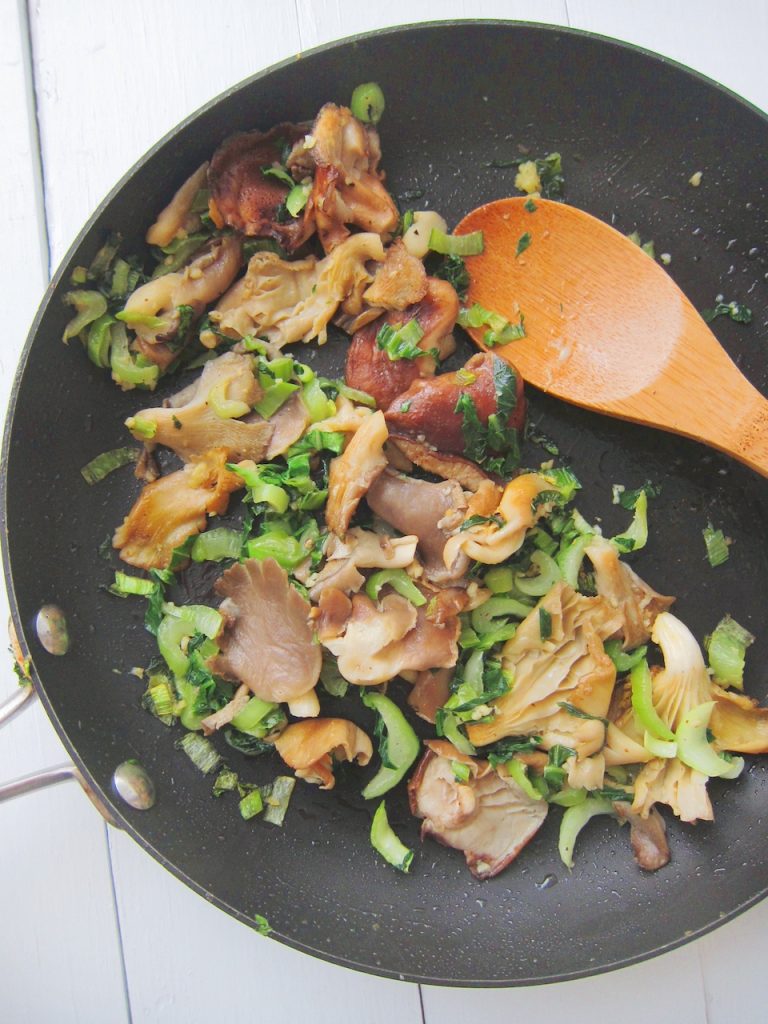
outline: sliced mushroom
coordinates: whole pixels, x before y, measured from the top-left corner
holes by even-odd
[[[401,672],[454,667],[458,658],[459,619],[456,615],[438,624],[428,617],[427,606],[416,608],[400,595],[389,593],[377,605],[364,594],[356,594],[352,599],[352,613],[347,622],[344,635],[325,641],[324,645],[338,658],[338,670],[344,678],[355,685],[377,685],[393,678]]]
[[[388,463],[382,449],[388,434],[382,411],[378,411],[365,420],[349,442],[343,454],[332,460],[329,471],[328,496],[326,508],[326,521],[329,529],[343,538],[351,519],[361,499],[366,493],[370,486],[383,471]]]
[[[318,234],[325,251],[330,252],[350,235],[348,226],[356,226],[363,231],[386,235],[394,231],[399,221],[398,210],[383,184],[383,176],[378,170],[381,153],[378,134],[372,126],[363,126],[347,108],[328,103],[321,108],[311,131],[314,142],[312,153],[315,165],[314,184],[310,202],[316,221]]]
[[[226,470],[227,454],[224,448],[210,450],[197,462],[146,485],[123,523],[116,531],[113,538],[113,547],[119,549],[121,560],[139,568],[168,568],[174,550],[188,539],[206,528],[208,515],[225,513],[231,492],[241,488],[243,483],[239,476]]]
[[[276,351],[293,342],[316,340],[321,344],[327,340],[327,326],[341,304],[361,302],[362,292],[372,279],[367,267],[368,261],[382,261],[385,252],[378,234],[362,233],[352,236],[320,262],[313,257],[288,262],[269,252],[257,252],[251,259],[246,273],[224,297],[210,316],[224,334],[236,338],[252,334],[266,339]]]
[[[205,162],[189,177],[177,191],[170,202],[161,212],[146,233],[146,240],[148,244],[161,247],[167,246],[181,231],[189,231],[197,226],[189,223],[192,204],[199,190],[205,186],[209,162]]]
[[[587,757],[601,749],[605,736],[603,721],[607,714],[616,677],[615,666],[605,653],[603,643],[615,630],[620,615],[600,597],[584,597],[560,581],[518,627],[514,637],[505,644],[502,655],[503,668],[514,677],[514,687],[493,703],[495,714],[490,723],[469,725],[468,732],[471,742],[482,746],[506,736],[546,732],[542,746],[549,747],[559,742],[576,749],[580,758]],[[541,634],[541,609],[549,616],[550,636],[543,640]],[[566,702],[595,718],[576,717],[560,707]]]
[[[422,837],[431,836],[445,845],[463,851],[472,875],[480,879],[492,878],[512,862],[540,828],[546,817],[548,805],[543,799],[533,800],[509,777],[498,774],[485,762],[476,762],[467,782],[458,782],[451,761],[466,763],[468,759],[443,743],[440,754],[428,749],[408,785],[412,813],[423,820]]]
[[[409,438],[389,435],[392,445],[412,463],[429,473],[447,480],[454,480],[467,490],[477,492],[484,484],[492,482],[486,473],[476,464],[458,455],[443,453],[425,443]],[[498,497],[494,504],[495,508],[501,495],[500,491]]]
[[[310,599],[318,601],[325,588],[332,587],[348,592],[357,592],[365,581],[358,568],[400,569],[409,566],[415,558],[417,540],[416,536],[392,537],[357,528],[347,531],[343,541],[334,535],[330,536],[325,548],[326,562],[320,572],[308,579],[307,584],[310,588]]]
[[[419,672],[408,697],[408,703],[421,718],[434,725],[437,711],[446,703],[450,696],[450,681],[453,674],[452,669],[440,669]]]
[[[488,564],[497,564],[506,560],[522,546],[527,532],[550,507],[547,503],[535,503],[539,494],[550,489],[551,485],[539,474],[527,473],[519,476],[507,484],[494,514],[503,524],[491,523],[469,526],[450,537],[445,546],[443,556],[446,567],[452,566],[460,552],[472,559]]]
[[[253,371],[252,357],[229,352],[207,363],[196,382],[172,398],[169,407],[158,407],[142,410],[125,423],[139,441],[144,437],[147,423],[155,425],[151,443],[163,445],[173,450],[186,462],[198,461],[212,446],[225,449],[229,461],[249,459],[259,463],[267,456],[275,430],[275,420],[266,421],[249,412],[262,393]],[[237,411],[233,403],[241,406],[240,415],[248,418],[221,417],[212,407],[218,400],[219,406],[228,404]]]
[[[357,761],[360,765],[368,764],[372,755],[372,744],[366,733],[347,720],[332,718],[327,719],[317,718],[290,724],[275,741],[275,747],[285,763],[294,769],[297,776],[308,782],[318,784],[321,789],[328,790],[334,788],[333,760]]]
[[[619,633],[625,649],[633,649],[649,639],[656,616],[670,607],[675,599],[658,594],[635,573],[630,566],[621,561],[616,546],[603,537],[596,536],[586,549],[586,553],[594,568],[596,589],[611,605],[622,612],[623,620]]]
[[[195,317],[200,316],[206,307],[217,299],[228,289],[238,272],[241,262],[241,244],[237,237],[230,235],[212,239],[192,262],[181,271],[169,273],[149,281],[134,291],[129,297],[124,307],[125,321],[143,343],[142,352],[153,359],[153,347],[161,346],[155,361],[161,362],[167,360],[168,352],[164,344],[176,338],[180,322],[180,307],[190,306]],[[157,327],[147,327],[146,317],[158,317],[162,323]]]
[[[364,326],[354,334],[348,350],[345,372],[345,379],[348,385],[371,394],[381,408],[386,409],[418,378],[434,377],[436,361],[430,354],[414,360],[404,359],[394,360],[376,344],[376,336],[384,325],[401,326],[415,320],[424,333],[418,344],[427,353],[433,349],[437,350],[439,359],[447,358],[453,350],[452,331],[458,315],[458,301],[454,289],[446,282],[436,278],[428,278],[426,291],[422,299],[400,311],[392,311]]]
[[[458,580],[464,576],[469,566],[469,559],[460,551],[453,564],[447,569],[443,561],[443,553],[449,534],[442,524],[456,512],[459,516],[458,523],[462,520],[466,502],[461,486],[454,481],[433,483],[408,477],[387,470],[369,487],[366,498],[371,510],[402,533],[418,536],[418,548],[427,580],[441,583]]]
[[[655,871],[669,863],[670,853],[664,820],[657,809],[652,809],[648,817],[644,818],[632,811],[627,803],[618,801],[613,805],[618,818],[630,822],[630,840],[635,860],[639,867],[647,871]]]
[[[501,376],[509,373],[509,365],[491,353],[478,353],[471,358],[462,369],[453,373],[443,374],[428,380],[417,379],[389,405],[386,411],[387,422],[392,433],[423,440],[443,452],[466,455],[467,445],[462,427],[463,415],[456,407],[462,394],[468,395],[473,401],[480,423],[486,426],[490,415],[498,413],[497,383]],[[525,416],[525,403],[522,377],[517,373],[514,404],[503,426],[519,430],[523,427]]]
[[[226,140],[214,153],[208,174],[211,195],[210,212],[218,228],[228,225],[247,235],[273,238],[289,252],[295,251],[314,231],[314,220],[308,204],[297,218],[279,215],[291,187],[273,175],[265,175],[264,171],[283,163],[283,147],[294,144],[305,135],[308,125],[282,123],[265,133],[254,131],[235,135]]]
[[[301,438],[310,421],[309,415],[300,394],[296,393],[269,419],[268,425],[273,429],[265,457],[269,461],[282,454],[297,441]],[[245,456],[258,461],[254,456]]]
[[[397,239],[387,250],[385,260],[378,268],[373,282],[364,293],[363,297],[370,306],[390,310],[404,310],[423,299],[427,291],[427,278],[423,263],[409,254],[401,239]]]
[[[310,606],[289,583],[287,573],[273,560],[258,561],[252,559],[227,569],[216,583],[216,591],[225,598],[220,609],[226,618],[225,630],[218,640],[220,651],[210,662],[210,670],[224,677],[244,682],[256,696],[268,701],[291,701],[307,693],[317,684],[321,666],[321,652],[309,625]]]

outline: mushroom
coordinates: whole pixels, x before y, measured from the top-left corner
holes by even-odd
[[[487,564],[497,564],[506,560],[522,546],[527,532],[549,510],[549,503],[535,501],[540,494],[551,489],[551,485],[539,474],[527,473],[517,477],[507,485],[493,514],[502,523],[489,523],[469,526],[448,539],[443,552],[444,564],[448,567],[453,565],[460,552],[472,559]]]
[[[386,470],[369,487],[366,499],[371,510],[402,533],[418,536],[418,548],[427,580],[440,583],[458,580],[464,576],[469,566],[469,559],[461,551],[448,569],[443,562],[443,552],[449,535],[444,526],[446,520],[450,524],[456,513],[462,521],[466,502],[461,486],[454,481],[433,483],[408,477]]]
[[[226,449],[217,448],[209,451],[198,461],[146,485],[124,521],[114,534],[112,546],[119,550],[121,559],[131,565],[144,569],[168,567],[175,549],[180,546],[190,537],[201,532],[207,527],[207,516],[226,512],[230,494],[244,485],[242,479],[226,469],[227,456]]]
[[[328,498],[326,508],[326,522],[329,529],[340,537],[344,536],[351,519],[361,499],[375,480],[383,471],[388,463],[382,449],[388,434],[382,411],[377,411],[363,422],[350,441],[342,455],[335,458],[330,464],[328,483]]]
[[[209,165],[207,161],[192,173],[177,191],[170,202],[161,212],[146,233],[146,240],[148,244],[161,247],[167,246],[179,233],[194,230],[199,226],[199,218],[195,218],[197,223],[190,223],[191,208],[196,195],[205,185]]]
[[[457,660],[460,623],[457,614],[438,623],[428,617],[428,605],[416,608],[397,594],[389,593],[377,605],[364,594],[356,594],[352,599],[352,610],[343,635],[324,640],[324,646],[337,657],[339,673],[353,685],[377,685],[393,678],[401,672],[453,667]]]
[[[207,363],[196,381],[170,399],[169,406],[144,409],[128,419],[125,424],[138,440],[146,439],[150,424],[151,445],[161,444],[171,449],[186,462],[198,461],[212,446],[224,449],[230,462],[250,459],[258,463],[268,455],[276,429],[276,417],[267,422],[251,412],[251,408],[261,395],[261,390],[253,372],[253,361],[250,356],[229,352]],[[216,409],[233,410],[246,419],[221,415]]]
[[[123,312],[123,319],[136,333],[143,354],[161,365],[178,354],[178,350],[169,352],[166,343],[176,339],[181,321],[179,309],[186,306],[191,308],[195,318],[199,317],[207,306],[216,300],[228,289],[238,272],[241,262],[241,244],[237,237],[229,235],[212,239],[190,264],[181,271],[165,274],[142,285],[128,297]],[[156,317],[162,322],[160,326],[148,327],[145,320]]]
[[[368,306],[391,310],[404,310],[423,299],[427,291],[428,281],[422,261],[410,255],[404,245],[402,239],[397,239],[387,248],[384,262],[378,267],[373,282],[362,295]]]
[[[476,464],[460,456],[441,452],[426,443],[403,437],[390,435],[390,442],[408,461],[429,473],[445,480],[454,480],[466,490],[476,492],[485,484],[492,483],[490,477]],[[501,496],[500,489],[493,507],[495,509]],[[389,461],[394,464],[391,456]]]
[[[316,643],[309,624],[310,604],[289,584],[287,573],[272,559],[261,561],[251,559],[233,566],[224,572],[215,585],[216,592],[224,597],[220,610],[225,617],[225,628],[218,642],[221,651],[210,660],[210,670],[224,677],[244,682],[257,697],[267,701],[293,701],[313,689],[318,680],[322,661],[320,646]]]
[[[372,755],[372,744],[366,733],[347,720],[335,718],[316,718],[290,724],[275,741],[275,747],[285,763],[294,769],[297,777],[319,785],[321,789],[328,790],[334,788],[333,760],[357,761],[360,765],[368,764]]]
[[[461,455],[467,454],[467,441],[463,426],[464,416],[457,406],[462,395],[467,395],[474,405],[481,426],[487,426],[489,417],[499,413],[500,387],[502,383],[506,392],[503,403],[509,410],[502,427],[519,430],[523,427],[525,416],[525,403],[522,378],[509,363],[490,353],[478,353],[471,357],[461,370],[428,379],[417,379],[387,407],[386,416],[391,433],[423,440],[443,452]]]
[[[325,588],[332,587],[350,592],[359,590],[365,578],[358,572],[359,568],[399,569],[409,566],[414,560],[417,542],[417,536],[392,537],[359,528],[354,528],[347,531],[343,541],[332,533],[325,547],[326,562],[320,572],[308,578],[307,584],[310,588],[310,599],[318,601]]]
[[[283,163],[283,148],[302,139],[309,125],[282,123],[265,132],[253,131],[234,135],[223,142],[212,157],[208,177],[211,194],[210,213],[218,228],[228,225],[249,236],[261,236],[273,238],[290,253],[298,248],[314,231],[314,219],[308,203],[299,217],[281,216],[280,212],[291,187],[278,178],[263,172]]]
[[[291,446],[300,439],[310,422],[310,418],[300,393],[295,393],[269,419],[268,424],[272,429],[271,435],[265,457],[269,461],[284,453]],[[259,459],[254,456],[241,456],[247,458],[253,458],[257,463]]]
[[[362,233],[353,236],[320,261],[314,257],[288,262],[269,252],[258,252],[251,258],[246,273],[222,299],[209,316],[225,335],[239,339],[250,334],[265,338],[275,350],[298,341],[308,342],[316,337],[320,345],[327,341],[327,326],[342,303],[354,305],[361,300],[361,294],[372,278],[366,266],[367,262],[384,260],[384,250],[378,234]]]
[[[450,683],[453,673],[451,669],[439,669],[435,670],[425,670],[418,673],[408,697],[408,703],[421,718],[430,723],[435,723],[437,711],[446,703],[450,696]]]
[[[378,133],[372,126],[365,126],[353,116],[348,108],[327,103],[320,110],[311,131],[314,144],[311,150],[315,165],[314,183],[310,203],[314,213],[318,234],[325,252],[330,252],[350,235],[348,226],[355,226],[366,232],[387,235],[395,230],[399,222],[398,209],[383,184],[383,175],[377,170],[381,155]]]
[[[670,859],[670,852],[667,840],[665,822],[655,807],[646,819],[631,811],[626,802],[616,801],[613,805],[615,813],[620,820],[628,821],[630,825],[630,840],[635,860],[639,867],[647,871],[654,871],[666,865]]]
[[[648,640],[656,616],[669,608],[674,601],[674,597],[666,597],[657,593],[647,584],[627,565],[621,561],[616,546],[603,537],[596,536],[585,550],[595,570],[595,583],[597,592],[622,613],[623,621],[620,630],[624,649],[633,649]]]
[[[430,378],[434,376],[436,363],[431,355],[426,354],[435,349],[441,361],[453,352],[452,331],[458,315],[458,300],[454,289],[446,282],[436,278],[427,278],[425,294],[419,301],[401,310],[392,311],[367,324],[355,333],[349,345],[344,378],[348,385],[372,395],[380,407],[386,409],[419,378]],[[392,360],[387,353],[378,347],[376,338],[383,325],[398,327],[416,320],[424,333],[418,343],[425,355],[417,359]]]
[[[423,820],[421,837],[431,836],[445,845],[464,852],[469,869],[477,879],[493,878],[512,862],[540,828],[546,817],[548,806],[545,800],[531,798],[509,777],[496,772],[484,761],[476,761],[461,754],[447,743],[433,740],[408,785],[412,813]],[[452,761],[470,766],[470,774],[466,782],[459,781],[454,773]]]
[[[559,742],[575,749],[580,759],[600,751],[605,739],[604,719],[608,711],[616,676],[615,667],[604,651],[603,641],[614,633],[621,616],[601,598],[582,596],[560,580],[518,627],[514,637],[505,644],[502,654],[502,666],[514,679],[513,689],[492,703],[496,713],[490,722],[468,726],[469,741],[477,745],[484,745],[510,735],[542,734],[545,749]],[[541,639],[542,612],[547,614],[550,627],[549,638]],[[560,707],[566,703],[593,717],[576,717]]]

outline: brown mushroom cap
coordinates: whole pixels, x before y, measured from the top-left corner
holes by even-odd
[[[372,755],[372,745],[368,735],[348,720],[333,718],[325,719],[317,718],[290,724],[275,741],[275,746],[283,760],[296,771],[298,777],[317,784],[323,789],[333,789],[335,782],[332,767],[332,759],[354,761],[361,765],[368,764]]]

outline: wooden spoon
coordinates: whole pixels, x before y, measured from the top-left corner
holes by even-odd
[[[469,304],[476,302],[516,323],[523,314],[526,337],[493,350],[516,366],[527,382],[563,400],[603,413],[691,437],[731,455],[768,477],[768,402],[742,375],[688,299],[669,276],[654,260],[618,231],[581,210],[556,202],[522,197],[497,200],[472,211],[457,225],[457,235],[480,229],[484,234],[484,253],[466,260],[470,275]],[[487,327],[468,329],[481,349]]]

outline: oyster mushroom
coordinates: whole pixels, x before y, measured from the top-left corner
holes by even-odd
[[[447,742],[433,741],[408,784],[412,814],[423,819],[421,837],[431,836],[445,845],[464,852],[469,869],[477,879],[493,878],[512,862],[540,828],[546,817],[548,805],[543,799],[532,799],[510,777],[499,774],[484,761],[478,761],[461,754]],[[452,760],[470,766],[470,775],[466,783],[458,781],[453,771]]]
[[[319,237],[325,251],[329,252],[349,237],[349,226],[355,226],[364,231],[386,236],[395,230],[399,222],[398,210],[383,184],[383,174],[377,170],[381,155],[378,133],[372,126],[365,126],[353,116],[349,109],[329,103],[321,107],[311,131],[314,144],[311,151],[315,166],[314,183],[309,205],[314,212]]]
[[[195,218],[196,223],[190,224],[191,208],[196,195],[205,185],[209,165],[207,160],[187,179],[177,191],[170,202],[161,212],[146,233],[146,240],[148,244],[161,247],[167,246],[182,230],[188,232],[199,226],[199,219]]]
[[[390,435],[390,442],[409,462],[416,465],[427,472],[447,480],[454,480],[466,490],[476,492],[486,483],[492,483],[491,479],[479,466],[467,459],[457,455],[443,453],[425,443],[408,438]],[[500,491],[493,508],[495,508],[501,496]]]
[[[294,701],[313,689],[318,680],[321,666],[321,648],[315,641],[309,624],[310,606],[289,583],[287,573],[272,559],[261,561],[252,559],[233,566],[224,572],[215,585],[216,592],[224,597],[220,610],[225,617],[225,629],[218,640],[220,652],[210,660],[211,671],[246,684],[253,694],[265,701]]]
[[[230,494],[243,486],[242,479],[226,469],[227,456],[226,449],[218,448],[209,451],[197,462],[146,485],[123,523],[116,531],[113,538],[113,546],[120,551],[121,559],[131,565],[144,569],[168,567],[175,548],[180,546],[190,537],[201,532],[207,527],[207,516],[226,512]]]
[[[334,788],[333,760],[357,761],[360,766],[368,764],[372,755],[372,744],[366,733],[347,720],[335,718],[316,718],[290,724],[275,741],[275,747],[285,763],[294,769],[297,776],[308,782],[318,784],[321,789],[328,790]]]
[[[250,459],[258,463],[268,455],[276,428],[275,419],[266,421],[250,412],[251,408],[261,395],[261,389],[253,373],[252,360],[249,356],[228,352],[207,363],[196,382],[170,399],[169,407],[146,408],[125,422],[137,440],[145,440],[148,423],[154,427],[150,445],[161,444],[173,450],[186,462],[199,461],[210,448],[216,447],[225,449],[229,462]],[[220,416],[212,406],[218,401],[219,405],[237,403],[242,407],[241,416],[246,415],[248,419]]]
[[[426,292],[419,301],[401,310],[392,311],[367,324],[355,333],[349,345],[345,370],[345,380],[349,386],[362,390],[373,396],[380,407],[386,409],[419,378],[430,378],[434,376],[436,363],[434,358],[426,353],[433,349],[437,349],[440,360],[452,353],[454,345],[451,333],[455,324],[459,309],[456,293],[448,283],[436,278],[427,278]],[[418,344],[425,352],[424,356],[414,360],[402,359],[393,361],[386,352],[378,348],[375,337],[384,325],[400,326],[416,320],[424,333]]]
[[[290,253],[298,248],[314,231],[314,219],[308,203],[298,218],[278,216],[290,189],[288,185],[273,175],[264,175],[264,170],[283,163],[283,147],[297,142],[307,132],[308,124],[282,123],[265,132],[253,131],[235,135],[226,140],[213,155],[208,173],[211,194],[210,213],[217,227],[231,226],[246,235],[273,238]]]
[[[194,317],[199,317],[207,306],[216,300],[228,289],[238,272],[241,262],[241,244],[237,237],[230,235],[212,239],[186,268],[151,280],[137,289],[128,297],[123,312],[124,321],[135,331],[142,354],[161,364],[168,361],[167,343],[176,339],[180,323],[179,307],[191,307]],[[161,326],[151,327],[146,326],[146,317],[158,317],[162,322]],[[170,352],[172,359],[179,353]]]
[[[386,258],[377,270],[373,282],[362,295],[369,306],[392,310],[403,310],[424,298],[428,287],[428,281],[422,261],[410,255],[404,245],[402,239],[396,239],[386,251]]]
[[[656,616],[670,607],[675,599],[658,594],[635,573],[630,566],[621,561],[616,546],[603,537],[596,536],[585,550],[595,570],[595,583],[597,592],[622,613],[623,621],[620,630],[624,649],[633,649],[649,639]]]
[[[241,338],[249,334],[265,338],[275,350],[298,341],[308,342],[316,338],[321,345],[327,340],[327,326],[341,304],[353,306],[360,303],[362,292],[372,279],[367,267],[367,262],[384,260],[384,250],[378,234],[362,233],[353,236],[320,261],[313,257],[288,262],[269,252],[258,252],[251,258],[246,273],[223,298],[209,316],[224,334],[234,338]]]
[[[364,568],[394,569],[407,568],[415,559],[417,540],[416,536],[392,537],[357,528],[347,531],[343,541],[334,535],[330,536],[325,549],[327,561],[319,573],[308,578],[307,584],[310,588],[310,598],[317,602],[326,588],[331,587],[350,592],[358,591],[365,580],[357,569]]]
[[[449,536],[448,530],[462,521],[466,502],[462,489],[455,481],[432,483],[405,476],[386,470],[369,487],[366,499],[371,510],[402,533],[418,536],[418,549],[427,579],[440,583],[458,580],[464,576],[469,566],[469,559],[460,551],[450,568],[443,563],[443,552]]]
[[[330,464],[328,486],[328,498],[326,508],[326,521],[329,529],[343,538],[350,521],[360,501],[370,486],[383,471],[388,463],[382,449],[388,435],[383,413],[378,411],[363,421],[348,444],[343,454],[335,458]]]

